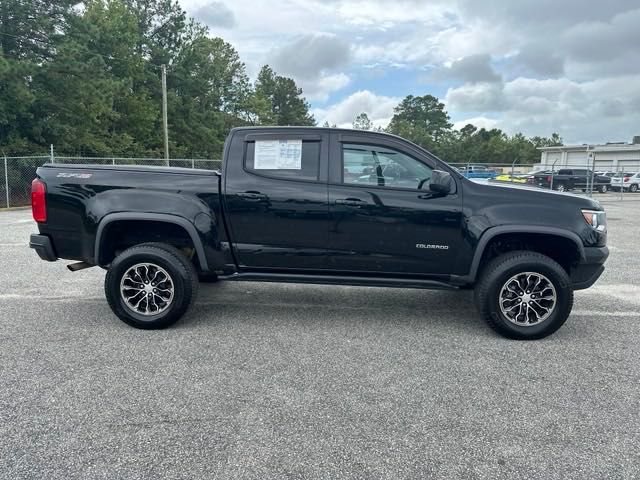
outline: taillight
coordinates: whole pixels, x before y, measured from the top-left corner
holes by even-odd
[[[47,218],[46,205],[46,185],[38,179],[34,179],[32,183],[31,200],[33,217],[36,222],[46,222]]]
[[[551,183],[553,177],[551,176],[547,176],[546,181],[549,183]]]
[[[628,182],[630,181],[630,177],[624,177],[624,182]]]

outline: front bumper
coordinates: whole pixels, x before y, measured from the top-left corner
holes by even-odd
[[[586,289],[592,286],[598,279],[604,271],[604,264],[609,255],[609,249],[606,247],[587,247],[584,249],[585,253],[585,258],[579,264],[572,268],[571,273],[571,279],[574,290]]]
[[[30,237],[29,246],[35,250],[38,255],[42,260],[51,261],[56,261],[58,258],[55,252],[51,241],[49,237],[45,235],[33,234]]]

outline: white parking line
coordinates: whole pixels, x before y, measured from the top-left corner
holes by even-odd
[[[80,292],[78,292],[74,295],[54,296],[41,296],[35,297],[29,294],[0,294],[0,301],[5,300],[16,300],[23,301],[27,299],[31,302],[36,301],[40,301],[83,304],[84,303],[95,303],[106,304],[105,298],[100,296],[92,297],[88,297]],[[640,312],[636,311],[573,310],[571,316],[597,317],[620,318],[632,318],[640,320]],[[275,303],[263,302],[265,303],[255,303],[251,306],[279,308],[287,307],[294,308],[314,308],[318,306],[314,304],[297,304]],[[232,302],[210,301],[205,300],[201,301],[196,301],[196,305],[203,306],[243,306],[242,302]],[[344,310],[367,310],[369,309],[380,310],[380,307],[354,306],[325,306],[322,308]],[[437,312],[448,311],[448,309],[436,309],[431,312]]]
[[[587,293],[590,294],[598,294],[610,296],[622,301],[635,304],[640,305],[640,286],[629,284],[598,284],[590,288]],[[635,312],[636,315],[640,316],[640,312]]]
[[[8,223],[1,223],[0,225],[3,226],[8,226],[19,225],[24,224],[35,223],[34,220],[30,219],[26,219],[24,220],[18,220],[12,221]]]
[[[613,312],[603,311],[594,311],[590,310],[578,311],[575,310],[571,312],[571,316],[583,316],[590,317],[588,316],[605,317],[626,317],[635,318],[640,320],[640,313],[635,311],[617,311]]]

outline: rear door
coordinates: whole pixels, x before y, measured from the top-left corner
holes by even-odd
[[[589,171],[585,169],[573,169],[572,182],[572,187],[579,189],[584,189],[588,187],[591,183],[591,179]]]
[[[324,130],[283,128],[266,130],[254,129],[235,130],[227,150],[223,175],[224,179],[224,199],[234,252],[240,267],[255,270],[321,270],[327,268],[328,223],[327,182],[329,135]]]
[[[334,270],[350,273],[377,274],[381,276],[394,275],[452,274],[463,243],[461,223],[462,198],[458,190],[447,196],[432,195],[429,190],[417,188],[422,180],[428,182],[437,163],[403,142],[384,136],[333,133],[331,147],[329,181],[329,265]]]

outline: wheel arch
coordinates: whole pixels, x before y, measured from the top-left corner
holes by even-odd
[[[496,241],[501,238],[506,238],[513,235],[535,235],[538,239],[546,237],[550,239],[562,239],[565,241],[570,241],[575,248],[578,256],[577,260],[585,260],[585,252],[583,244],[578,235],[571,231],[556,227],[542,226],[514,225],[493,227],[484,232],[477,244],[468,274],[462,277],[462,280],[468,283],[475,283],[483,262],[486,258],[485,254],[492,241]]]
[[[104,265],[102,261],[104,257],[103,253],[105,249],[103,244],[105,235],[109,228],[118,222],[133,221],[163,223],[181,228],[188,236],[193,244],[197,257],[200,269],[204,272],[209,271],[208,263],[205,254],[203,243],[194,224],[185,218],[171,214],[149,213],[121,212],[108,214],[100,221],[96,233],[94,251],[95,264]]]

